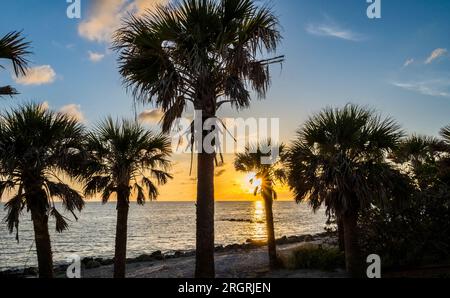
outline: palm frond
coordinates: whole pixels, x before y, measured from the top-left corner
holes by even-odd
[[[59,213],[56,208],[52,208],[49,214],[55,218],[56,226],[55,225],[57,233],[61,233],[69,228],[69,226],[67,222],[67,218],[66,218]]]
[[[25,75],[28,67],[28,59],[25,57],[32,53],[29,51],[30,47],[30,42],[26,42],[22,36],[22,32],[13,31],[7,34],[0,39],[0,59],[7,59],[12,61],[13,67],[16,76]]]

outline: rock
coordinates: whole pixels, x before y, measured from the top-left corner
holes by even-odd
[[[314,240],[314,237],[311,235],[305,235],[303,241],[306,242],[310,242]]]
[[[23,274],[23,275],[28,276],[36,276],[38,275],[38,271],[37,268],[30,268],[32,267],[24,269]]]
[[[86,257],[82,259],[81,263],[84,265],[85,265],[90,262],[94,261],[95,260],[91,257]]]
[[[114,264],[114,260],[112,259],[104,259],[99,263],[103,266],[106,266]]]
[[[152,253],[151,256],[153,258],[156,260],[164,260],[164,256],[161,251],[156,251]]]
[[[154,259],[152,255],[144,254],[141,255],[134,259],[134,262],[149,262],[154,261]]]
[[[180,251],[175,251],[175,253],[173,255],[174,258],[179,258],[183,256],[184,254]]]
[[[101,263],[94,260],[90,261],[85,264],[85,268],[87,269],[91,269],[98,268],[102,266]]]

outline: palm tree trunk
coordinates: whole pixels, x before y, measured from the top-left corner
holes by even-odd
[[[362,278],[362,266],[360,257],[359,240],[357,228],[357,220],[358,216],[356,212],[352,214],[346,214],[342,216],[344,231],[345,252],[346,266],[347,272],[353,277],[358,278]]]
[[[118,192],[117,211],[117,218],[116,233],[115,246],[114,269],[114,278],[125,278],[126,266],[127,235],[127,226],[129,207],[128,198],[124,192]]]
[[[276,248],[276,244],[274,227],[273,212],[273,200],[270,198],[266,198],[268,199],[264,199],[265,204],[266,222],[267,231],[268,243],[268,248],[270,267],[271,269],[275,269],[278,265],[277,255]]]
[[[45,210],[41,210],[33,208],[31,208],[31,213],[35,236],[35,241],[38,261],[39,273],[39,278],[53,278],[53,265],[51,244],[49,232],[48,227],[48,216]]]
[[[214,154],[210,154],[203,152],[198,154],[198,165],[197,169],[198,173],[197,194],[197,204],[196,243],[196,261],[195,278],[215,278],[214,251],[214,166]]]
[[[344,225],[343,222],[342,218],[338,216],[336,216],[337,226],[338,240],[338,244],[340,251],[345,251]]]

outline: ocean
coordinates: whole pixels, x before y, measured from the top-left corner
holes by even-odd
[[[152,202],[142,206],[131,204],[128,225],[128,244],[127,257],[131,258],[159,250],[165,253],[177,251],[186,251],[195,249],[195,202]],[[78,222],[69,214],[64,215],[71,220],[69,230],[59,234],[55,232],[54,222],[52,220],[49,227],[51,236],[54,261],[55,264],[64,263],[69,256],[75,254],[81,257],[93,257],[112,258],[114,254],[114,248],[116,217],[116,211],[115,204],[87,203],[85,208],[78,216]],[[240,244],[245,243],[247,239],[260,240],[266,237],[263,202],[216,202],[215,231],[215,237],[216,245]],[[15,241],[15,234],[9,234],[5,222],[0,223],[0,270],[15,268],[33,267],[37,265],[34,243],[33,228],[30,219],[30,214],[24,211],[20,224],[19,230],[20,242]],[[281,201],[274,203],[274,216],[276,237],[322,233],[324,230],[326,219],[324,212],[313,213],[307,205]],[[0,220],[5,217],[6,213],[0,204]]]

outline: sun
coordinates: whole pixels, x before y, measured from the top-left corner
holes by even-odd
[[[242,189],[246,192],[250,194],[253,194],[256,188],[261,186],[262,185],[262,181],[260,178],[256,178],[256,174],[257,173],[251,172],[247,174],[246,174],[243,179],[242,182]]]

